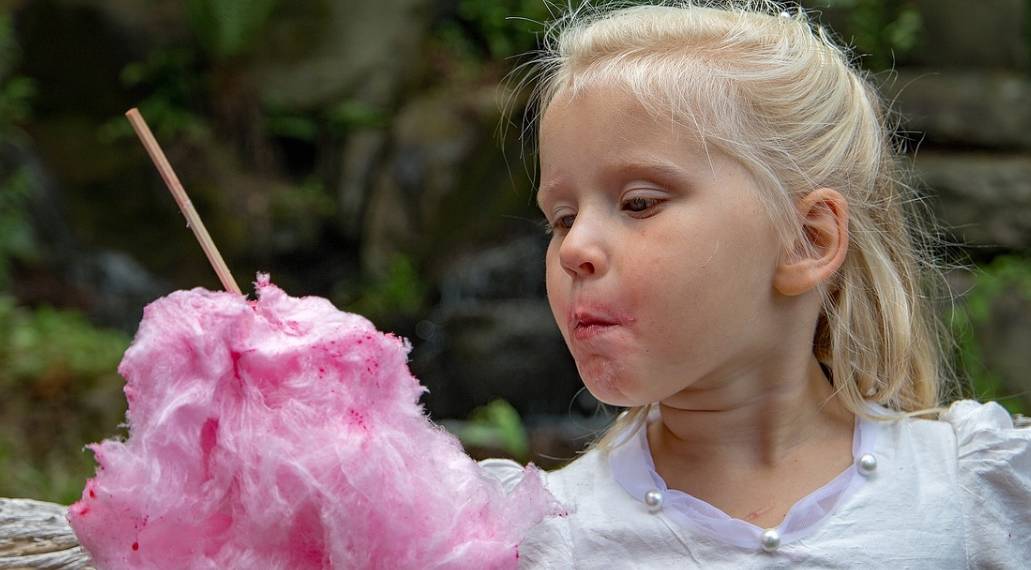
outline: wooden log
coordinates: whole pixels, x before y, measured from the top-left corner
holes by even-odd
[[[16,499],[0,498],[0,570],[26,569],[79,570],[95,570],[88,555],[80,545],[66,519],[67,506],[29,499]]]

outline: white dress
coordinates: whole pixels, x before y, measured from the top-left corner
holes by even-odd
[[[544,474],[546,487],[570,510],[569,516],[547,519],[534,528],[519,548],[521,568],[591,569],[670,568],[898,568],[942,570],[952,568],[1031,568],[1031,429],[1016,429],[1009,414],[999,404],[966,400],[954,403],[940,421],[913,419],[879,422],[857,419],[853,445],[854,464],[833,480],[796,503],[776,529],[763,529],[731,516],[679,490],[669,490],[655,470],[644,429],[625,434],[608,456],[592,450],[560,470]],[[522,477],[522,466],[510,460],[488,459],[480,463],[509,489]],[[662,494],[661,508],[649,508],[644,496],[651,490]],[[658,408],[652,407],[648,422],[658,419]]]

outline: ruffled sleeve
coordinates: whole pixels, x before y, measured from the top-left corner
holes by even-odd
[[[952,425],[956,435],[958,456],[957,473],[960,494],[965,508],[965,538],[969,568],[1024,568],[1031,558],[1031,429],[1014,427],[1013,420],[1007,411],[995,402],[982,404],[969,399],[954,403],[940,418]]]
[[[524,474],[524,467],[512,459],[491,458],[478,461],[478,464],[489,474],[500,481],[506,493],[511,493],[515,486],[521,481]]]
[[[519,545],[519,570],[552,570],[565,569],[574,567],[574,560],[572,552],[572,540],[566,516],[546,518],[533,528]],[[523,477],[524,467],[512,460],[492,458],[478,461],[483,469],[501,482],[506,492],[511,492]],[[554,487],[546,484],[550,491],[557,492]],[[547,484],[547,472],[541,472]]]

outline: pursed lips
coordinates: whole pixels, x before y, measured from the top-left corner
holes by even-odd
[[[568,319],[569,329],[575,333],[579,331],[591,331],[595,332],[604,329],[625,324],[634,320],[616,312],[597,305],[588,306],[580,305],[572,307]]]

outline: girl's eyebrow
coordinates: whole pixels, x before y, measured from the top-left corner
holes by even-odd
[[[607,180],[619,178],[636,177],[647,179],[653,179],[661,183],[677,185],[686,183],[689,177],[687,170],[669,161],[652,158],[648,159],[621,161],[602,167],[602,177]],[[542,195],[551,193],[563,184],[560,180],[545,182],[539,185],[537,192],[537,202],[538,208],[543,209],[542,200]]]
[[[655,179],[659,182],[668,183],[684,183],[688,177],[688,171],[675,163],[662,159],[651,158],[647,159],[626,161],[603,167],[603,175],[607,178],[623,178],[634,176],[649,179]]]
[[[541,197],[546,193],[550,193],[550,188],[553,186],[549,184],[547,185],[543,184],[538,187],[536,200],[538,209],[544,210]]]

